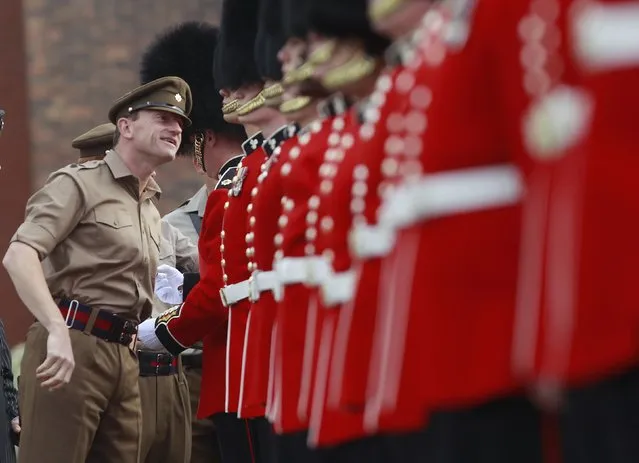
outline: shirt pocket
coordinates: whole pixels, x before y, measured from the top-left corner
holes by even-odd
[[[117,230],[129,227],[133,227],[133,221],[131,215],[126,210],[118,209],[114,209],[107,207],[102,207],[94,209],[95,218],[95,222]]]
[[[140,239],[137,227],[134,227],[134,218],[124,209],[115,208],[112,205],[108,206],[104,206],[94,209],[94,221],[93,225],[95,232],[85,239],[91,240],[86,244],[100,259],[115,260],[120,260],[129,258],[140,254]]]

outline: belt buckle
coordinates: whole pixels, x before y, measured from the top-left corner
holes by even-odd
[[[255,302],[259,300],[260,296],[260,290],[258,281],[260,270],[255,270],[251,275],[248,280],[248,297],[251,302]]]
[[[118,342],[121,344],[126,345],[130,344],[133,334],[129,333],[129,329],[132,325],[131,321],[125,320],[122,326],[121,331],[118,338]]]
[[[65,324],[68,328],[72,328],[74,322],[77,315],[78,310],[79,306],[79,302],[78,301],[74,299],[69,302],[69,304],[67,314],[65,318]]]
[[[225,291],[224,291],[226,287],[222,288],[220,288],[219,292],[222,303],[224,307],[228,308],[229,306],[228,301],[226,298]]]

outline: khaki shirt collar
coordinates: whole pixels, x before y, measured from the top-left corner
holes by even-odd
[[[205,212],[206,204],[208,197],[208,193],[206,185],[203,185],[196,193],[187,203],[183,208],[184,212],[188,213],[197,212],[200,217],[203,217]]]
[[[124,163],[119,154],[114,150],[107,150],[104,160],[113,175],[114,179],[118,180],[123,178],[132,177],[137,181],[138,180]],[[156,197],[159,199],[161,194],[161,190],[159,186],[151,175],[143,192],[143,196],[147,198]]]

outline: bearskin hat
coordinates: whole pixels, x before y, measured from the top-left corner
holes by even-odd
[[[262,82],[255,60],[254,49],[258,26],[259,0],[224,0],[222,10],[222,17],[219,42],[215,53],[214,70],[215,81],[218,89],[236,89],[243,86]]]
[[[265,79],[275,80],[278,81],[282,78],[281,65],[277,56],[279,51],[283,46],[286,40],[282,27],[282,19],[281,14],[282,4],[282,0],[260,0],[259,21],[258,31],[255,44],[255,58],[260,75]]]
[[[325,36],[339,38],[358,38],[362,39],[368,53],[375,56],[383,54],[389,44],[388,40],[373,31],[367,14],[367,0],[310,0],[309,23],[309,29]]]
[[[222,99],[217,90],[213,76],[213,60],[218,38],[218,29],[211,25],[198,22],[186,22],[164,32],[146,49],[142,56],[139,76],[141,84],[166,76],[178,76],[189,84],[193,97],[193,106],[190,116],[193,125],[184,128],[180,153],[185,154],[190,153],[191,135],[207,130],[243,139],[245,134],[242,126],[226,123],[221,112]]]
[[[286,38],[296,37],[297,38],[306,39],[309,26],[309,12],[311,1],[309,0],[280,0],[282,3],[282,27]]]

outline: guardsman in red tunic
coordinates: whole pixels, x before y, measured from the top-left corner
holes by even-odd
[[[275,119],[280,126],[264,141],[263,146],[266,157],[260,167],[256,184],[251,191],[251,199],[247,207],[247,233],[252,239],[246,241],[246,256],[251,270],[249,280],[249,293],[250,309],[245,331],[238,416],[253,418],[260,418],[260,426],[271,427],[265,418],[269,376],[269,359],[271,348],[271,334],[276,305],[272,295],[277,283],[272,269],[274,232],[263,230],[263,225],[277,222],[277,209],[280,205],[280,198],[262,194],[262,187],[270,171],[271,165],[277,161],[281,144],[296,134],[296,127],[289,124],[279,113],[278,109],[283,91],[280,81],[282,76],[280,63],[277,55],[284,42],[280,21],[281,16],[278,1],[261,0],[259,14],[259,25],[256,43],[256,58],[261,76],[267,80],[266,88],[262,93],[268,110],[279,115]],[[242,116],[242,121],[248,116]]]
[[[362,178],[351,178],[353,186],[349,202],[354,209],[348,238],[353,261],[353,268],[356,290],[350,303],[341,307],[335,332],[333,361],[331,367],[327,394],[329,405],[352,410],[365,407],[366,392],[379,296],[384,287],[380,284],[381,259],[391,251],[393,243],[393,234],[377,223],[377,209],[384,191],[391,186],[395,174],[394,167],[403,153],[386,154],[384,144],[403,121],[399,114],[407,100],[399,90],[398,85],[410,71],[409,64],[419,42],[421,19],[433,2],[418,0],[402,2],[378,2],[377,6],[371,7],[371,15],[376,29],[395,40],[385,53],[387,67],[377,80],[374,91],[367,100],[362,115],[357,142],[349,154]],[[384,454],[399,461],[407,461],[426,452],[429,441],[420,428],[425,420],[424,411],[404,400],[402,405],[382,418],[368,431],[375,432],[383,443]]]
[[[324,273],[312,288],[306,337],[303,383],[308,385],[308,402],[305,406],[309,415],[309,445],[320,448],[325,461],[356,459],[371,461],[379,457],[376,447],[370,445],[363,428],[363,410],[345,410],[329,406],[326,398],[333,353],[333,341],[337,319],[344,304],[350,301],[353,288],[353,275],[348,248],[348,235],[353,213],[359,213],[360,201],[351,201],[351,191],[361,194],[361,182],[354,187],[353,176],[365,175],[362,169],[355,169],[350,154],[359,140],[359,111],[367,106],[363,103],[335,121],[333,133],[329,136],[329,147],[323,155],[319,171],[319,180],[306,216],[308,245],[314,248],[316,262],[311,262],[311,269],[325,267]],[[366,14],[366,1],[352,2],[347,6],[332,1],[324,2],[312,1],[309,18],[311,32],[309,61],[315,67],[313,79],[330,92],[341,92],[353,102],[367,97],[372,91],[381,66],[380,57],[388,42],[371,30]]]
[[[251,312],[251,316],[259,310],[268,310],[272,300],[273,318],[262,319],[272,323],[272,343],[262,345],[270,351],[268,363],[267,413],[277,433],[276,446],[279,461],[293,462],[297,461],[310,462],[318,456],[306,446],[306,419],[300,419],[297,413],[306,320],[306,307],[298,302],[305,299],[307,292],[302,285],[287,286],[288,281],[277,278],[277,287],[269,289],[274,263],[284,257],[283,248],[294,249],[295,242],[284,246],[284,232],[288,227],[288,213],[294,210],[296,204],[303,206],[308,201],[317,179],[318,159],[325,148],[330,127],[329,120],[333,113],[332,104],[328,101],[319,111],[317,107],[319,99],[327,95],[323,90],[308,86],[309,66],[300,66],[306,51],[307,2],[285,0],[280,4],[269,5],[270,10],[278,9],[281,15],[286,42],[279,52],[284,77],[285,89],[279,109],[291,123],[301,127],[296,136],[277,147],[264,165],[253,206],[256,263],[258,268],[254,280],[257,284],[252,296],[255,300]],[[281,138],[289,136],[295,129],[287,127]],[[297,229],[297,237],[305,235],[301,224]],[[286,290],[286,300],[282,300],[282,285]],[[310,90],[310,96],[302,94],[302,90]],[[272,145],[277,146],[277,139]],[[270,150],[266,143],[265,149]]]
[[[537,462],[541,460],[541,421],[538,412],[525,396],[523,386],[513,373],[511,360],[519,252],[523,154],[520,121],[529,97],[521,68],[535,58],[522,53],[520,30],[527,8],[526,2],[463,0],[439,3],[424,15],[420,51],[410,65],[414,74],[402,76],[398,84],[408,102],[399,115],[403,122],[383,146],[387,154],[403,153],[403,160],[392,166],[400,183],[386,195],[378,212],[381,225],[397,230],[395,247],[382,263],[380,286],[383,290],[377,324],[383,343],[374,353],[382,358],[372,384],[377,393],[367,408],[373,424],[408,401],[425,411],[433,409],[428,425],[438,455],[447,455],[444,461],[459,462],[508,461]]]
[[[636,84],[639,73],[639,2],[606,0],[587,2],[559,0],[552,5],[561,12],[559,19],[543,25],[561,38],[563,68],[574,72],[562,75],[558,84],[535,100],[524,123],[530,143],[528,147],[535,164],[528,188],[530,192],[524,211],[522,274],[515,362],[519,372],[525,373],[543,403],[559,409],[565,462],[629,462],[639,460],[639,445],[636,438],[637,420],[639,413],[639,371],[637,367],[637,314],[634,267],[639,255],[636,214],[639,207],[634,190],[638,138],[634,127],[639,99]]]

